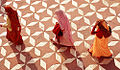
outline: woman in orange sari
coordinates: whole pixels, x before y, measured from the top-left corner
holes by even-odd
[[[112,55],[108,47],[108,39],[111,34],[111,30],[110,26],[108,26],[106,21],[101,19],[102,20],[98,20],[92,30],[91,33],[93,36],[95,33],[95,38],[92,46],[89,50],[90,54],[91,52],[93,57],[94,56],[98,58],[102,57],[100,56],[107,57],[111,57]],[[97,31],[95,31],[95,28],[97,28]]]
[[[16,45],[22,45],[23,43],[22,36],[20,35],[21,31],[21,27],[19,21],[17,13],[18,12],[14,10],[9,6],[5,6],[4,9],[5,7],[5,11],[7,15],[7,24],[3,25],[0,26],[3,27],[7,28],[7,33],[6,37],[8,40],[9,41]]]

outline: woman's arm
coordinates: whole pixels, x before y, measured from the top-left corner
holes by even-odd
[[[92,30],[91,33],[92,34],[96,34],[98,32],[95,31],[96,25],[95,25]]]
[[[7,28],[8,28],[10,23],[10,21],[8,17],[7,18],[7,23],[1,26]]]
[[[100,24],[100,23],[101,22],[97,21],[93,28],[91,32],[91,34],[96,34],[97,32],[95,30],[96,26]]]
[[[0,25],[1,27],[8,28],[8,24],[3,24],[5,25]]]
[[[0,27],[8,28],[9,20],[7,17],[7,23],[2,25],[0,25]]]
[[[107,37],[111,36],[112,30],[111,32],[111,27],[109,25],[109,32],[108,30],[105,32],[104,33],[105,38],[107,38]]]
[[[99,27],[101,31],[102,29],[104,37],[106,38],[110,36],[112,31],[111,32],[111,27],[109,25],[109,30],[107,30],[104,26],[100,24]]]

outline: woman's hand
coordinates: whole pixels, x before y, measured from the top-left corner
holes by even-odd
[[[4,24],[4,25],[1,26],[7,28],[8,28],[8,24]]]
[[[20,31],[20,27],[18,27],[18,31]]]
[[[99,21],[97,21],[95,25],[96,26],[101,22]]]

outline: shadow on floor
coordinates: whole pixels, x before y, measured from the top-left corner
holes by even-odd
[[[68,68],[68,70],[84,70],[85,69],[84,64],[82,63],[83,62],[81,58],[77,58],[77,55],[79,55],[79,53],[76,50],[74,46],[65,46],[65,45],[61,45],[56,43],[57,43],[51,40],[53,44],[57,47],[57,49],[59,49],[63,47],[67,49],[64,52],[60,52],[61,55],[64,57],[65,60],[67,60],[68,58],[71,60],[70,62],[68,61],[68,63],[66,61],[64,65]],[[70,52],[72,50],[75,52],[76,56],[73,56]],[[64,61],[63,62],[64,63]],[[79,64],[77,65],[77,64]],[[73,61],[72,61],[73,60]],[[71,62],[72,61],[72,62]],[[79,65],[79,66],[78,66]]]
[[[26,70],[26,66],[30,67],[31,68],[31,70],[37,70],[37,68],[35,64],[27,64],[28,61],[31,60],[33,57],[30,54],[29,52],[20,52],[23,51],[25,49],[25,44],[23,44],[19,46],[16,46],[13,44],[9,46],[11,47],[14,53],[20,53],[16,57],[17,58],[18,64],[26,64],[22,67],[23,70]],[[22,53],[22,55],[24,55],[26,59],[25,59],[25,62],[24,62],[20,60],[21,53]],[[16,48],[18,48],[17,50]],[[19,50],[18,50],[19,49]],[[22,58],[21,59],[22,59]],[[24,58],[23,59],[24,59]]]

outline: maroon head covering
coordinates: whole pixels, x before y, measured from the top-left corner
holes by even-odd
[[[10,19],[12,30],[17,30],[17,27],[20,27],[19,19],[18,18],[17,11],[13,10],[10,6],[5,6],[4,9],[5,7],[5,11],[7,14],[9,19]]]

